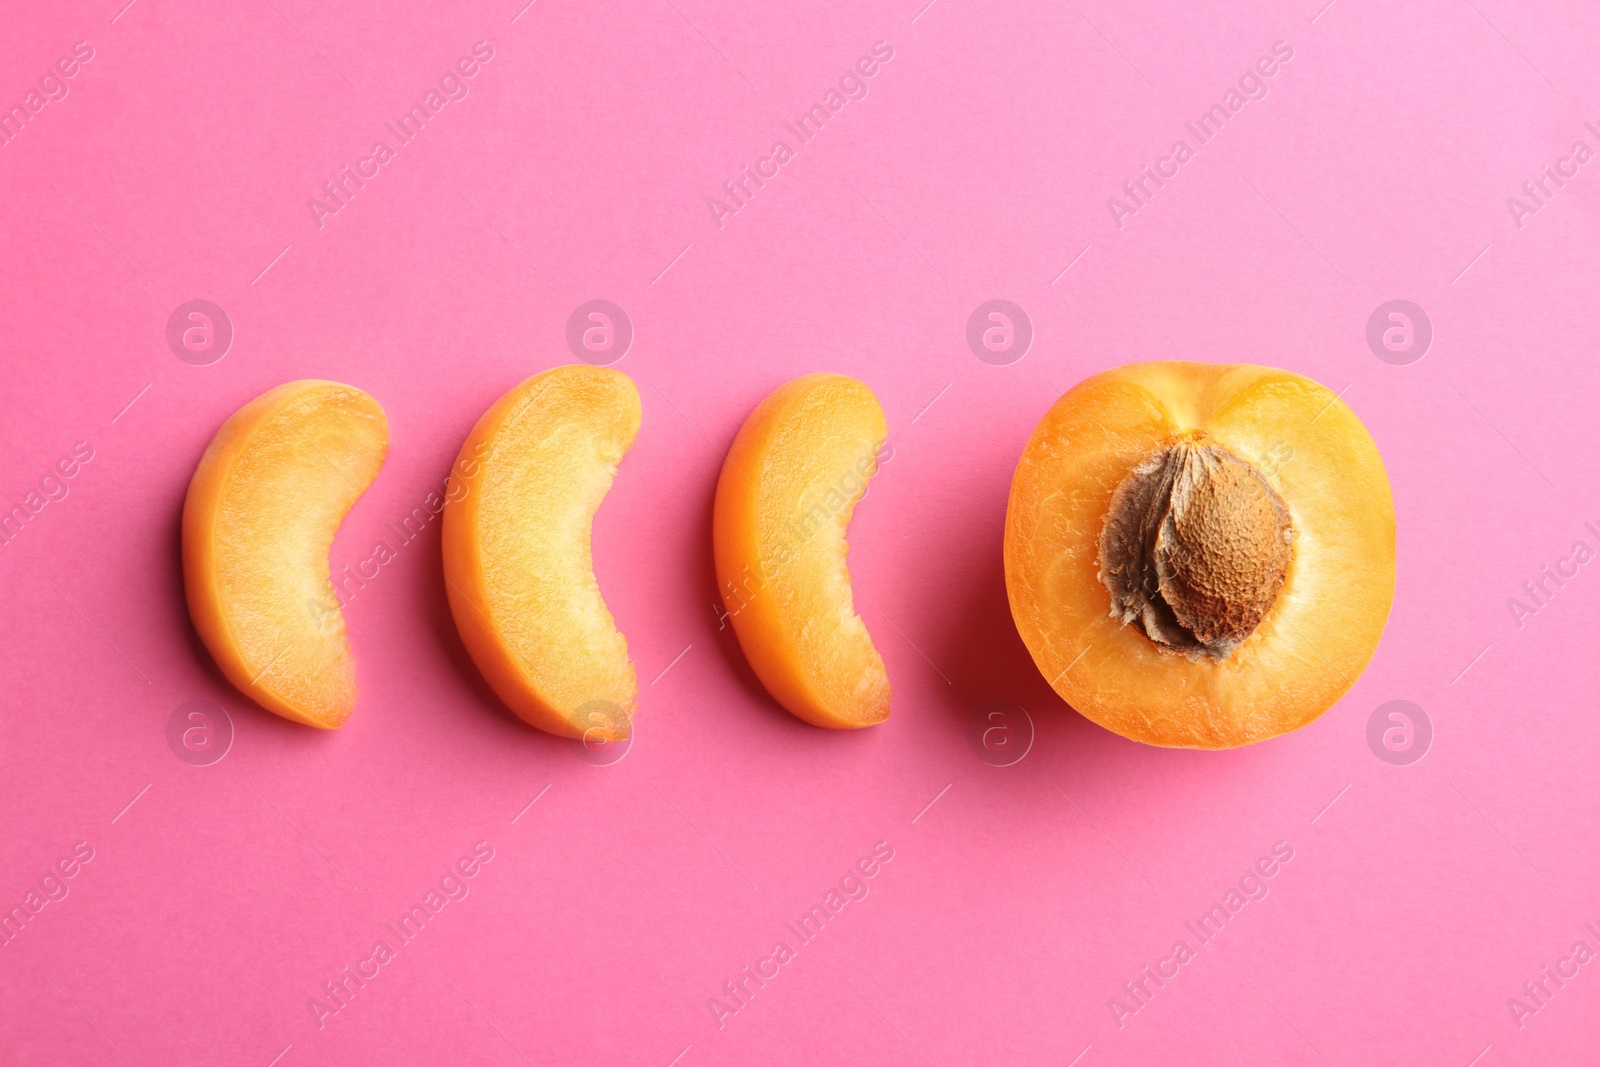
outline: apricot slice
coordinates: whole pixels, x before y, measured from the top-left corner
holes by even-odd
[[[335,728],[347,721],[357,696],[353,662],[340,605],[330,581],[328,553],[345,514],[375,478],[388,450],[387,418],[378,403],[360,389],[330,381],[307,380],[284,384],[250,401],[223,424],[204,453],[189,485],[182,519],[182,550],[187,600],[196,630],[228,680],[260,705],[284,717],[319,728]]]
[[[1299,728],[1331,708],[1362,672],[1377,647],[1389,613],[1395,583],[1395,520],[1389,482],[1377,448],[1358,418],[1337,396],[1310,378],[1256,365],[1152,362],[1126,365],[1091,377],[1061,397],[1035,428],[1016,471],[1009,498],[1004,547],[1007,588],[1015,623],[1037,666],[1059,695],[1086,717],[1124,736],[1163,747],[1224,748],[1257,742]]]
[[[886,418],[874,394],[863,383],[839,374],[810,374],[779,387],[753,410],[736,437],[718,481],[713,520],[715,566],[724,603],[746,658],[773,698],[798,718],[818,726],[843,729],[871,726],[889,717],[890,688],[884,664],[855,608],[847,565],[847,524],[873,473],[887,433]]]
[[[626,374],[600,367],[571,364],[540,373],[505,393],[478,421],[460,449],[443,513],[442,544],[448,599],[460,636],[486,680],[512,711],[529,724],[556,735],[599,741],[620,741],[630,733],[638,686],[625,641],[604,601],[592,567],[591,523],[642,421],[639,393]]]

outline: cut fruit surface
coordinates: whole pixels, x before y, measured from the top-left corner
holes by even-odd
[[[1014,476],[1008,508],[1004,550],[1008,595],[1018,630],[1042,673],[1060,696],[1086,717],[1128,738],[1169,747],[1226,748],[1266,739],[1303,726],[1331,707],[1364,670],[1380,640],[1392,602],[1395,578],[1395,521],[1390,486],[1378,451],[1359,419],[1335,394],[1310,379],[1285,371],[1253,365],[1159,362],[1127,365],[1089,378],[1065,394],[1036,426]]]
[[[201,458],[186,496],[182,527],[186,596],[196,629],[228,680],[265,708],[287,718],[322,728],[337,728],[349,717],[357,695],[354,668],[340,605],[329,577],[329,549],[345,514],[376,476],[388,449],[387,419],[377,401],[357,388],[333,382],[310,380],[284,384],[248,403],[223,424]]]
[[[746,657],[771,695],[795,716],[823,728],[856,728],[877,724],[889,716],[890,688],[884,664],[853,604],[846,533],[851,514],[875,471],[887,431],[885,416],[874,394],[859,381],[837,374],[810,374],[783,385],[761,402],[744,423],[731,448],[718,483],[714,515],[714,560],[724,603]]]
[[[605,368],[574,364],[542,372],[507,392],[479,419],[459,452],[444,513],[442,536],[444,569],[452,614],[467,649],[495,692],[523,721],[557,735],[596,741],[618,741],[630,733],[638,686],[625,641],[603,599],[592,567],[591,523],[641,425],[639,392],[627,375]]]

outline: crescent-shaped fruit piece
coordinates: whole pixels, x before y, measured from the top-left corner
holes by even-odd
[[[853,604],[846,533],[851,514],[875,471],[887,432],[886,418],[874,394],[863,383],[843,375],[818,373],[801,377],[778,388],[755,408],[736,437],[720,475],[714,509],[714,562],[724,603],[744,653],[770,694],[792,714],[817,726],[842,729],[874,725],[889,717],[890,688],[884,664]]]
[[[447,495],[442,528],[443,563],[452,614],[465,645],[492,688],[521,719],[552,734],[598,741],[620,741],[630,733],[638,686],[625,641],[603,599],[593,571],[590,537],[593,519],[639,429],[642,411],[636,386],[625,374],[605,368],[570,364],[538,374],[506,393],[479,419],[460,450]]]
[[[309,380],[283,384],[245,405],[223,424],[202,456],[187,492],[182,521],[183,561],[188,608],[199,634],[228,680],[262,706],[286,718],[324,729],[344,724],[354,706],[357,685],[343,617],[329,574],[329,548],[343,517],[375,478],[388,450],[388,426],[382,407],[364,391],[337,382]]]
[[[1004,544],[1007,589],[1015,622],[1038,667],[1063,699],[1090,719],[1126,737],[1156,745],[1216,749],[1257,742],[1305,726],[1334,704],[1361,674],[1377,647],[1389,613],[1395,582],[1395,519],[1390,487],[1378,450],[1356,415],[1330,390],[1296,373],[1254,365],[1154,362],[1127,365],[1089,378],[1065,394],[1036,426],[1012,480]]]

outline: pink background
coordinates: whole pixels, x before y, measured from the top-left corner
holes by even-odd
[[[81,440],[95,456],[0,554],[5,737],[0,753],[0,906],[13,907],[81,840],[95,855],[0,953],[0,1058],[9,1064],[615,1063],[620,1064],[1540,1064],[1584,1061],[1600,1036],[1600,963],[1590,963],[1520,1026],[1506,1002],[1600,925],[1600,850],[1595,849],[1599,564],[1587,564],[1519,627],[1507,601],[1600,525],[1593,306],[1600,273],[1600,162],[1591,162],[1518,228],[1505,201],[1600,121],[1600,14],[1574,2],[1111,3],[806,1],[779,11],[719,0],[325,3],[291,0],[77,0],[12,6],[0,42],[0,105],[15,102],[80,39],[95,56],[0,154],[0,502],[16,504]],[[1399,519],[1398,591],[1384,644],[1345,700],[1298,734],[1227,754],[1156,750],[1095,728],[1053,696],[1014,633],[1002,584],[1000,542],[1009,476],[1032,425],[1060,393],[1091,372],[1149,357],[1263,361],[1313,376],[1345,395],[1386,457]],[[334,543],[334,565],[355,564],[440,482],[476,416],[516,381],[566,361],[566,317],[592,297],[625,307],[638,336],[620,363],[644,396],[644,428],[595,524],[596,568],[642,680],[636,742],[621,763],[595,767],[502,710],[465,656],[444,604],[436,522],[349,604],[362,696],[347,728],[318,734],[257,710],[222,680],[186,620],[177,551],[181,501],[196,460],[221,421],[262,388],[308,376],[364,387],[388,410],[393,451]],[[723,447],[766,391],[814,369],[858,375],[882,398],[894,449],[850,530],[857,598],[895,685],[891,721],[851,736],[805,727],[766,698],[715,611],[708,522]],[[469,87],[320,230],[305,203],[480,39],[495,51]],[[1294,50],[1267,88],[1119,230],[1106,203],[1279,40]],[[749,205],[717,225],[707,204],[879,40],[895,55]],[[308,1004],[480,840],[495,858],[323,1028]],[[709,1001],[772,946],[877,841],[895,850],[868,887],[721,1027]],[[1279,840],[1295,855],[1209,945],[1122,1025],[1108,1006]],[[1037,335],[1019,363],[992,367],[966,347],[966,317],[992,297],[1022,305]],[[167,348],[167,316],[192,297],[224,307],[237,336],[219,363],[192,367]],[[1367,317],[1393,297],[1425,308],[1437,336],[1420,362],[1390,366],[1366,346]],[[165,740],[173,709],[200,698],[226,707],[237,735],[220,763],[188,766]],[[988,700],[1024,706],[1038,737],[1020,764],[993,768],[968,748],[969,719]],[[1436,734],[1421,762],[1391,767],[1365,741],[1373,709],[1399,698],[1422,706]]]

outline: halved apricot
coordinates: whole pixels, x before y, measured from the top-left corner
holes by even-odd
[[[387,418],[377,401],[357,388],[333,382],[310,380],[283,384],[248,403],[225,422],[204,452],[187,491],[182,524],[183,560],[187,601],[196,629],[228,680],[265,708],[287,718],[324,729],[344,724],[355,703],[356,681],[344,621],[329,575],[329,548],[345,514],[375,478],[388,450]]]
[[[1264,740],[1308,724],[1334,704],[1364,670],[1380,640],[1390,609],[1395,581],[1395,518],[1389,482],[1374,442],[1353,412],[1331,391],[1301,375],[1262,366],[1187,362],[1130,364],[1089,378],[1062,396],[1036,427],[1015,473],[1008,507],[1004,551],[1008,595],[1018,629],[1039,668],[1059,695],[1086,717],[1128,738],[1166,747],[1225,748]]]
[[[736,437],[719,478],[714,509],[715,568],[725,606],[747,659],[771,695],[795,716],[818,726],[843,729],[875,725],[889,716],[890,688],[884,664],[853,604],[846,531],[852,513],[874,473],[887,432],[886,418],[874,394],[863,383],[839,374],[810,374],[783,385],[756,406]]]
[[[443,562],[451,611],[466,647],[491,687],[522,720],[551,734],[597,741],[620,741],[630,733],[638,685],[625,641],[604,601],[592,568],[591,523],[638,431],[642,413],[637,388],[625,374],[601,367],[571,364],[537,374],[503,395],[478,421],[460,449],[443,515]]]

